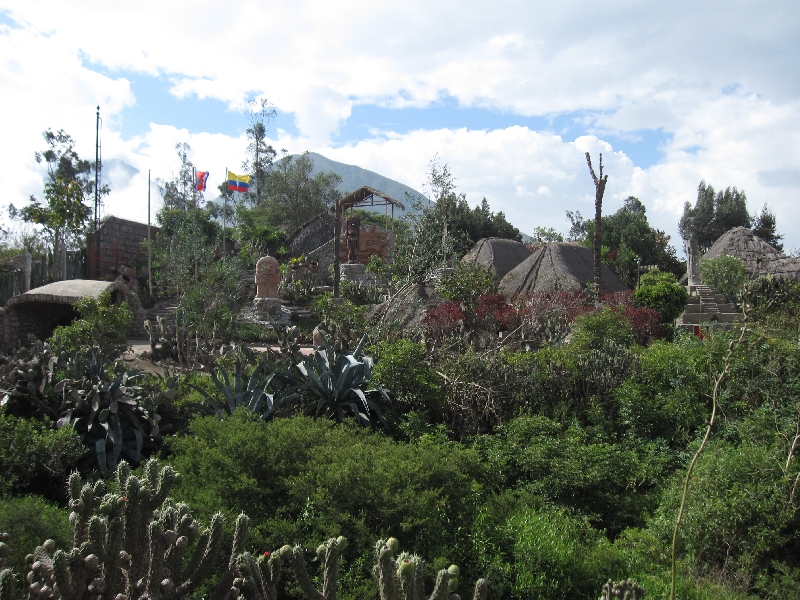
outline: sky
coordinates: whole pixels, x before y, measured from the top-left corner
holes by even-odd
[[[718,0],[657,2],[641,0],[480,2],[362,1],[133,1],[0,0],[0,103],[4,144],[0,144],[0,203],[24,206],[31,194],[42,196],[44,170],[33,158],[44,146],[42,131],[63,129],[75,139],[80,156],[94,158],[96,106],[100,106],[104,182],[112,188],[101,213],[147,222],[148,177],[170,179],[178,170],[175,143],[188,142],[196,168],[210,171],[210,186],[220,184],[227,169],[240,170],[245,156],[248,101],[266,99],[277,109],[268,133],[274,147],[294,153],[312,150],[332,159],[366,168],[423,191],[431,159],[447,165],[472,206],[484,199],[526,234],[538,226],[568,231],[565,210],[594,214],[594,187],[583,153],[590,152],[595,168],[601,152],[608,181],[602,210],[614,213],[631,194],[645,203],[650,224],[669,233],[680,257],[684,255],[677,225],[686,201],[694,203],[701,179],[718,189],[733,186],[746,191],[751,214],[767,204],[774,213],[787,250],[800,246],[800,4],[790,0]],[[154,184],[151,197],[153,215],[162,204]]]

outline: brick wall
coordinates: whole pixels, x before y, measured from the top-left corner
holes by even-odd
[[[122,219],[112,216],[104,220],[98,231],[99,241],[99,257],[97,253],[97,243],[93,232],[87,236],[87,241],[89,272],[89,279],[98,279],[114,273],[121,263],[133,266],[146,266],[147,260],[146,254],[142,248],[141,243],[147,240],[147,224]],[[160,229],[151,225],[151,239],[154,239]]]

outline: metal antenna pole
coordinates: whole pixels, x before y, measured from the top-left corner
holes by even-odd
[[[99,128],[100,124],[99,105],[97,106],[96,121],[96,151],[95,174],[95,198],[94,217],[95,233],[98,231],[98,217],[99,195]]]
[[[148,290],[151,297],[152,297],[152,256],[151,233],[151,172],[148,168],[148,246]]]

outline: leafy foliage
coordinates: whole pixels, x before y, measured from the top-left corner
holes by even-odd
[[[441,414],[443,399],[442,379],[426,361],[426,350],[424,345],[406,340],[400,340],[396,342],[383,342],[372,348],[378,357],[372,373],[374,381],[385,388],[390,388],[396,405],[402,412],[419,411],[429,416],[429,420],[435,420],[435,416]]]
[[[679,230],[684,240],[696,239],[702,252],[708,250],[719,237],[732,228],[739,226],[750,227],[751,223],[751,218],[748,212],[745,192],[729,187],[716,193],[712,185],[707,185],[705,181],[700,181],[697,198],[694,208],[688,201],[684,207],[684,211],[679,223]]]
[[[116,306],[112,299],[110,292],[106,291],[96,300],[90,297],[86,297],[79,300],[73,305],[74,310],[81,316],[70,325],[57,327],[53,334],[53,339],[58,338],[63,350],[69,352],[76,350],[82,347],[90,347],[96,343],[95,334],[102,331],[105,344],[109,343],[121,346],[126,346],[126,331],[133,319],[133,314],[128,308],[126,302]]]
[[[0,496],[12,494],[37,493],[53,500],[60,499],[64,480],[84,450],[76,433],[69,428],[54,430],[51,425],[31,419],[20,418],[0,413],[0,471],[4,474],[0,483]]]
[[[437,292],[445,299],[458,302],[465,311],[473,311],[479,296],[495,293],[497,288],[496,274],[480,265],[459,262],[451,272],[442,277],[435,287]]]
[[[669,323],[675,320],[684,310],[688,297],[687,289],[680,285],[673,274],[657,270],[653,270],[641,276],[640,285],[634,294],[634,302],[641,307],[653,309],[658,311],[664,323]]]
[[[700,264],[701,281],[712,288],[717,292],[725,295],[729,300],[734,301],[740,297],[744,286],[749,279],[749,275],[743,261],[737,257],[729,256],[721,256],[717,258],[704,260]]]
[[[476,506],[477,481],[484,469],[476,452],[457,446],[442,446],[426,438],[412,444],[397,442],[351,423],[337,425],[326,419],[296,417],[263,422],[247,411],[237,411],[232,419],[198,418],[190,424],[190,435],[175,440],[173,465],[184,475],[184,483],[176,493],[176,499],[190,502],[199,518],[208,518],[218,510],[230,518],[245,509],[254,523],[250,530],[254,548],[276,548],[290,539],[308,546],[335,534],[348,538],[339,573],[341,598],[364,597],[374,589],[371,575],[374,541],[396,534],[411,552],[436,558],[431,561],[435,568],[455,562],[466,572],[474,572],[477,557],[468,543],[468,527]]]

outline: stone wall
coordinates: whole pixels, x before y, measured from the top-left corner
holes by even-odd
[[[99,241],[99,258],[97,252],[97,243],[94,232],[87,235],[87,246],[89,258],[89,279],[105,277],[112,274],[116,275],[116,271],[121,263],[137,267],[146,266],[148,258],[140,243],[147,240],[147,224],[127,220],[112,216],[104,220],[98,231]],[[155,239],[160,228],[151,226],[151,239]]]
[[[308,256],[312,252],[318,249],[329,241],[333,239],[335,230],[335,216],[328,213],[323,213],[301,226],[292,236],[288,243],[290,253],[292,257],[298,257],[304,254]]]

